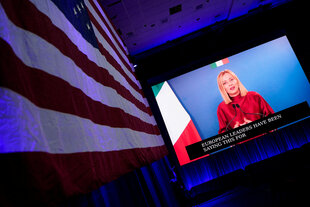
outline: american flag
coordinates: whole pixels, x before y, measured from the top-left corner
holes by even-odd
[[[69,1],[55,0],[0,0],[0,39],[1,43],[0,82],[0,159],[5,173],[10,176],[5,182],[9,183],[22,174],[32,181],[30,188],[38,191],[48,199],[59,194],[67,196],[88,192],[134,169],[150,163],[167,155],[167,151],[151,111],[133,71],[126,49],[98,1],[94,0],[73,0]],[[53,195],[46,195],[53,191]]]

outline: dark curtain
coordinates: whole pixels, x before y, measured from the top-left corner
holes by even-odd
[[[180,176],[182,179],[187,190],[191,190],[191,188],[237,170],[241,169],[244,170],[248,166],[252,164],[272,157],[296,148],[298,148],[310,142],[310,120],[309,118],[293,124],[284,128],[279,129],[274,132],[244,143],[235,146],[231,148],[217,153],[213,155],[197,161],[185,166],[180,169]]]
[[[92,206],[97,207],[114,206],[137,206],[141,207],[158,206],[182,206],[182,200],[186,201],[183,197],[182,190],[177,189],[176,179],[168,160],[166,157],[152,164],[136,170],[123,176],[116,180],[111,182],[88,194],[75,196],[68,199],[58,206],[65,207],[88,207]]]
[[[208,182],[222,177],[230,173],[244,171],[247,167],[259,162],[293,150],[298,149],[310,142],[310,120],[309,118],[278,130],[277,131],[222,151],[208,157],[181,167],[170,163],[174,163],[166,157],[152,164],[136,170],[114,181],[103,186],[97,190],[85,195],[73,197],[62,203],[61,207],[86,206],[145,206],[186,206],[191,205],[191,199],[201,193],[213,190],[206,187],[196,188]],[[215,188],[219,186],[212,186]]]

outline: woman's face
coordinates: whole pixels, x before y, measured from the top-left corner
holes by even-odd
[[[222,83],[226,92],[227,92],[230,97],[234,97],[240,94],[238,83],[238,81],[229,73],[225,73],[222,77]]]

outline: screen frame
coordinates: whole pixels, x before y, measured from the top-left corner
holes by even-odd
[[[246,46],[240,47],[236,50],[231,50],[230,53],[222,53],[226,56],[223,55],[216,59],[212,58],[207,58],[204,60],[199,61],[199,64],[195,63],[187,66],[185,70],[179,70],[176,72],[169,72],[163,75],[149,79],[148,80],[149,88],[157,84],[174,78],[188,73],[199,69],[214,62],[226,57],[229,57],[256,47],[281,37],[286,36],[298,60],[299,60],[298,56],[295,51],[292,44],[288,34],[283,30],[269,35],[254,41],[254,40],[249,44],[245,43]],[[153,99],[156,103],[156,112],[154,115],[156,114],[156,118],[160,120],[160,124],[158,125],[165,138],[166,142],[166,144],[170,152],[172,151],[174,156],[173,155],[175,161],[178,165],[182,167],[184,165],[180,165],[179,161],[177,157],[167,129],[156,101],[153,94]],[[309,82],[309,74],[306,73],[305,69],[301,63],[300,63],[307,77]],[[191,165],[189,164],[196,161],[192,161],[186,164],[185,165]],[[197,159],[204,159],[204,157],[200,157],[202,158]],[[157,117],[159,112],[159,117]]]
[[[157,104],[151,87],[159,83],[184,74],[219,60],[239,53],[286,35],[304,71],[309,82],[310,79],[309,66],[308,53],[306,49],[309,44],[309,40],[302,30],[298,29],[300,25],[296,24],[293,19],[290,24],[285,17],[289,6],[290,11],[295,8],[298,13],[298,6],[289,4],[287,7],[281,8],[277,11],[257,15],[233,22],[227,25],[218,24],[218,27],[208,28],[206,33],[192,41],[187,36],[185,41],[180,41],[172,46],[166,46],[160,49],[155,49],[151,55],[146,55],[137,61],[138,67],[136,70],[137,75],[155,118],[169,152],[168,159],[176,166],[181,167],[177,158],[167,130]],[[231,32],[230,28],[249,27],[254,24],[257,25],[259,33],[241,30],[234,35],[240,34],[243,37],[231,40],[237,40],[227,46],[221,44],[215,51],[204,56],[194,56],[189,53],[198,54],[192,51],[214,48],[211,46],[206,48],[205,43],[226,41],[224,39],[231,39],[229,36]],[[158,65],[162,64],[171,58],[173,63],[168,63],[159,68]],[[270,20],[269,25],[265,25],[266,20]],[[202,41],[201,46],[196,42]],[[180,60],[179,64],[173,62]],[[182,47],[186,48],[180,52]],[[150,74],[147,70],[151,70]],[[186,164],[189,165],[193,162]],[[244,31],[245,35],[242,34]]]

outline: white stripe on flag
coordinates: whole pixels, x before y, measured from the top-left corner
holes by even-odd
[[[216,66],[218,67],[223,65],[223,61],[221,60],[216,62]]]
[[[158,104],[166,126],[172,142],[174,145],[186,127],[191,119],[187,112],[185,110],[167,82],[165,82],[156,97],[157,102]]]
[[[137,108],[134,104],[121,96],[112,88],[104,86],[97,82],[92,78],[88,76],[69,58],[65,56],[55,47],[43,39],[36,35],[27,31],[25,31],[17,27],[8,19],[1,19],[1,25],[6,28],[6,32],[0,31],[0,37],[7,41],[11,46],[17,56],[28,66],[36,68],[67,81],[71,85],[82,90],[87,96],[108,106],[121,108],[127,113],[137,117],[150,124],[157,125],[153,117]],[[41,46],[33,48],[32,45]],[[5,34],[8,33],[13,34],[9,36]],[[28,57],[37,57],[31,59]],[[4,18],[5,15],[1,16]],[[1,4],[0,9],[2,9]]]
[[[121,54],[122,58],[126,61],[128,65],[132,65],[131,64],[128,60],[128,59],[121,49],[119,47],[112,35],[109,31],[107,27],[102,21],[88,0],[85,0],[85,3],[89,10],[102,28],[106,33],[107,34],[119,53]],[[123,67],[121,68],[126,68],[126,66],[125,67],[120,59],[120,58],[116,53],[111,47],[107,42],[102,36],[101,34],[97,35],[99,33],[97,29],[96,37],[99,38],[97,37],[101,36],[101,41],[100,41],[113,57],[116,58],[117,62]],[[133,69],[131,68],[127,68],[128,70],[125,70],[124,70],[129,77],[133,80],[136,78],[128,71]],[[102,11],[101,8],[98,4],[96,0],[94,0],[94,2],[99,10],[100,11]],[[104,18],[105,16],[105,14],[102,12],[101,14]],[[109,28],[114,32],[114,28],[112,27]],[[92,24],[93,28],[95,28],[94,24],[93,26]],[[118,37],[117,33],[115,36]]]
[[[164,145],[161,135],[152,135],[125,128],[114,128],[93,123],[92,121],[69,114],[59,112],[40,108],[36,106],[27,99],[11,90],[0,87],[0,110],[7,113],[1,113],[0,118],[0,132],[1,136],[0,149],[0,153],[35,151],[40,151],[52,153],[62,153],[91,152],[98,151],[102,152],[127,149],[153,147]]]
[[[127,48],[128,47],[124,46],[123,42],[116,31],[115,31],[113,26],[110,22],[109,18],[107,17],[105,13],[101,8],[101,7],[96,0],[94,0],[94,2],[96,6],[101,13],[107,23],[109,27],[112,31],[114,35],[117,39],[117,41],[121,44],[123,48],[127,53],[128,54]],[[116,42],[116,40],[112,39],[113,40],[113,44],[115,44],[115,45],[121,54],[123,54],[122,50],[121,50]],[[126,61],[127,59],[127,62],[130,66],[130,62],[129,62],[127,57],[125,56],[123,56]],[[85,3],[89,1],[87,0],[86,1]],[[105,32],[109,32],[108,30]],[[102,26],[101,23],[100,25]]]

